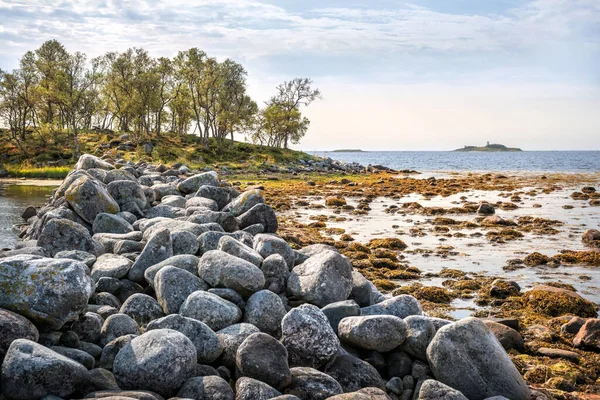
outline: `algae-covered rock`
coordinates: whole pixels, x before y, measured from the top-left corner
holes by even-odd
[[[582,317],[593,317],[597,316],[597,312],[593,303],[574,292],[566,289],[543,285],[535,287],[524,294],[524,302],[526,307],[537,313],[553,317],[570,314]]]
[[[76,319],[79,314],[83,312],[90,296],[93,292],[87,266],[81,262],[75,260],[42,258],[38,256],[21,255],[0,259],[0,307],[19,313],[35,322],[53,329],[59,329],[68,321]]]

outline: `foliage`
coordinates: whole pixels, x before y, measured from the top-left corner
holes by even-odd
[[[26,143],[37,140],[42,148],[67,144],[74,156],[78,156],[86,145],[80,141],[80,133],[93,130],[107,135],[106,140],[111,141],[116,139],[115,131],[127,133],[134,147],[149,138],[161,138],[169,131],[181,136],[193,133],[198,136],[202,145],[208,145],[210,138],[216,147],[222,147],[229,137],[233,146],[235,133],[246,135],[256,142],[278,147],[287,147],[289,143],[297,143],[306,132],[310,121],[301,115],[300,108],[320,97],[320,91],[311,88],[312,82],[308,79],[295,79],[278,86],[276,94],[261,111],[247,92],[247,72],[241,64],[229,59],[221,62],[195,47],[181,52],[174,58],[152,58],[145,49],[134,48],[121,52],[108,52],[103,56],[88,60],[85,54],[79,52],[69,53],[62,44],[55,40],[49,40],[35,50],[24,54],[17,69],[11,72],[0,71],[0,125],[9,128],[0,132],[26,158],[30,157]],[[160,154],[166,159],[172,159],[176,154]]]

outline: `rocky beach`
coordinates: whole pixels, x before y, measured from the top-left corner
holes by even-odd
[[[600,399],[600,322],[598,318],[600,250],[598,174],[448,174],[431,178],[408,170],[399,172],[380,166],[370,167],[327,160],[286,167],[272,166],[252,176],[239,171],[194,170],[181,164],[168,166],[83,155],[43,208],[24,207],[21,241],[13,249],[0,252],[0,397],[9,400],[34,399],[302,399],[402,400],[415,399]]]

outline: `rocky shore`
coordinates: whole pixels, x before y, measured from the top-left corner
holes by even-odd
[[[28,224],[16,249],[0,254],[0,397],[8,400],[101,398],[112,399],[374,399],[551,399],[550,393],[528,384],[518,363],[507,352],[524,351],[523,340],[513,319],[467,318],[457,321],[434,317],[423,311],[423,304],[410,294],[383,295],[357,268],[358,257],[345,257],[337,246],[318,244],[293,247],[277,233],[281,224],[259,185],[244,187],[221,180],[215,171],[193,171],[184,166],[170,168],[83,155],[44,208],[25,210]],[[528,306],[539,312],[571,315],[560,324],[577,347],[600,351],[600,328],[594,304],[563,288],[541,286],[527,293]],[[373,241],[367,251],[384,255],[401,248],[401,242]],[[549,347],[546,356],[575,360],[579,354]],[[508,298],[517,289],[501,282],[495,285]],[[541,326],[538,340],[543,343],[551,329]],[[594,247],[600,235],[593,231],[585,237]],[[562,308],[547,310],[560,299]]]

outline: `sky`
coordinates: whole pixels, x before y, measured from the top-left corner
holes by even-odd
[[[144,47],[154,56],[175,56],[179,50],[197,47],[220,59],[233,58],[248,69],[249,92],[261,104],[273,94],[278,83],[297,77],[310,77],[324,97],[303,110],[312,122],[307,135],[297,147],[304,150],[330,150],[349,147],[367,150],[449,150],[466,145],[481,145],[488,141],[531,150],[600,150],[600,0],[318,0],[9,0],[0,0],[0,68],[7,70],[17,67],[20,56],[50,39],[58,39],[70,52],[83,51],[91,57],[132,47]]]

